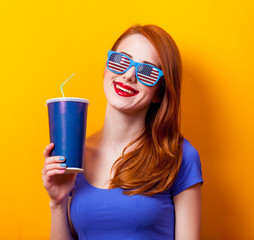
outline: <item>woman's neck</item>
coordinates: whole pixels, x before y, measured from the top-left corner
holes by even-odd
[[[108,104],[107,107],[105,117],[104,125],[101,132],[103,141],[104,142],[111,145],[111,147],[116,148],[120,148],[124,147],[129,143],[135,139],[141,134],[144,127],[145,121],[145,112],[142,112],[134,114],[130,114],[122,112],[114,108]]]

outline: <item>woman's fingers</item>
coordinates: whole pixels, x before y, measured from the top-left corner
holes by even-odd
[[[49,182],[51,178],[55,176],[56,175],[63,174],[65,172],[65,168],[61,169],[53,169],[49,171],[47,171],[43,177],[46,182]]]
[[[52,169],[54,170],[46,171],[48,172],[44,175],[42,175],[43,184],[47,191],[51,189],[50,188],[54,185],[54,182],[52,182],[52,179],[57,176],[60,175],[64,174],[65,170],[66,169]]]
[[[55,169],[62,170],[66,168],[66,164],[64,163],[55,163],[57,164],[53,163],[55,164],[50,164],[46,165],[44,169],[45,169],[45,174],[49,171],[54,170]]]
[[[59,157],[50,157],[52,158],[47,158],[45,161],[44,167],[41,174],[46,175],[48,171],[55,170],[64,170],[64,171],[60,171],[60,172],[64,172],[67,166],[62,160],[59,160]]]
[[[50,154],[54,147],[54,143],[49,143],[51,144],[47,145],[43,153],[45,158],[45,159],[51,156],[50,155]]]
[[[65,158],[62,156],[51,156],[50,154],[54,146],[54,143],[50,143],[45,149],[43,153],[45,158],[44,164],[42,172],[43,175],[47,175],[49,177],[54,175],[55,174],[59,174],[64,173],[66,166],[65,162]],[[49,172],[51,173],[48,173]]]
[[[54,143],[48,145],[45,149],[43,153],[45,158],[44,165],[42,171],[42,176],[43,184],[49,195],[51,199],[52,200],[56,202],[61,202],[66,198],[73,187],[73,185],[75,181],[75,175],[68,174],[64,174],[66,170],[67,166],[65,162],[65,157],[63,156],[51,156],[51,152],[54,147]]]
[[[61,163],[65,162],[65,158],[62,156],[51,156],[53,157],[49,157],[45,159],[45,166],[49,164],[57,163]]]
[[[55,176],[56,175],[63,174],[65,171],[66,167],[67,167],[65,163],[53,163],[55,164],[51,164],[45,165],[45,166],[42,171],[43,176],[42,177],[42,178],[44,182],[44,186],[46,187],[46,185],[45,184],[51,180],[51,178]]]
[[[43,168],[42,172],[44,175],[45,169],[45,168],[49,167],[47,166],[49,165],[57,163],[63,163],[65,162],[65,158],[62,156],[52,156],[54,157],[49,157],[45,159]]]

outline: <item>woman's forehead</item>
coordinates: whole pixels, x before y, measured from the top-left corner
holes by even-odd
[[[156,50],[150,41],[144,36],[140,34],[132,34],[122,39],[116,49],[117,52],[122,52],[127,53],[131,56],[134,61],[142,62],[144,61],[148,61],[154,63],[155,65],[159,65],[159,56]]]

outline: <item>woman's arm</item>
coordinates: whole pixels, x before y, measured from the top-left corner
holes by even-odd
[[[182,192],[178,194],[173,198],[175,207],[175,240],[200,240],[200,234],[201,212],[201,184],[199,183],[190,187]]]
[[[48,193],[50,198],[51,220],[51,226],[50,239],[55,240],[73,240],[68,219],[68,203],[69,195],[74,185],[76,177],[76,174],[64,174],[66,168],[66,164],[62,164],[64,161],[58,156],[51,156],[51,152],[53,148],[53,144],[49,144],[44,151],[44,155],[45,159],[44,166],[42,172],[42,176],[43,184]]]
[[[55,240],[72,240],[74,239],[72,235],[70,225],[69,226],[67,202],[64,204],[58,205],[50,204],[51,214],[51,226],[50,239]]]

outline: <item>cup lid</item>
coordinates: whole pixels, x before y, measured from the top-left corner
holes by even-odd
[[[80,102],[87,103],[88,105],[89,101],[86,99],[81,98],[69,97],[63,97],[59,98],[55,98],[49,99],[46,101],[46,105],[47,104],[54,102],[61,102],[65,101]]]

